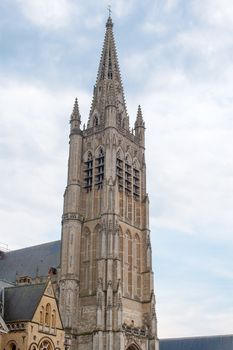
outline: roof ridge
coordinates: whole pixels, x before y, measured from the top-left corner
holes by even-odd
[[[7,252],[4,254],[10,254],[10,253],[22,250],[24,250],[32,248],[46,245],[58,242],[61,242],[61,240],[54,240],[56,241],[45,242],[47,243],[42,243],[26,247],[13,250]]]
[[[47,282],[33,283],[29,284],[15,285],[9,286],[4,288],[6,291],[6,289],[17,288],[30,287],[34,286],[33,287],[37,286],[44,285],[46,286],[48,282],[46,281]]]

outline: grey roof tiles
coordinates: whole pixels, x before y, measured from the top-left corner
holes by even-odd
[[[60,245],[61,241],[56,241],[47,243],[30,247],[8,252],[3,255],[0,260],[0,279],[10,282],[15,282],[18,277],[24,276],[28,276],[34,279],[37,275],[40,276],[47,276],[50,267],[58,267],[60,262]]]

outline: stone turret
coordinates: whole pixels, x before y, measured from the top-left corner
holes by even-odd
[[[135,123],[135,136],[139,139],[142,146],[145,146],[145,123],[143,119],[141,108],[140,104],[138,107],[137,115]]]
[[[73,109],[70,120],[70,128],[71,132],[75,130],[73,129],[76,129],[80,130],[81,122],[81,116],[79,112],[79,110],[78,99],[76,98],[75,100]]]

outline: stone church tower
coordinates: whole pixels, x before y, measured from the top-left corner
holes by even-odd
[[[59,306],[67,336],[67,342],[73,350],[158,350],[156,319],[149,224],[149,202],[146,190],[145,139],[145,127],[140,106],[138,108],[134,129],[130,130],[113,33],[113,24],[110,16],[106,24],[106,32],[87,128],[81,129],[81,119],[76,98],[70,122],[70,144],[68,170],[68,181],[64,196],[64,209],[62,221],[62,246],[59,288]]]

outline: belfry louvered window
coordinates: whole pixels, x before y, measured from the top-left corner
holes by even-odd
[[[87,161],[84,162],[85,167],[84,172],[84,187],[86,188],[87,192],[91,191],[92,187],[93,177],[93,158],[91,153],[89,152],[88,154]]]
[[[139,170],[137,170],[134,166],[133,171],[133,193],[134,199],[138,200],[140,195],[140,175]]]
[[[123,184],[124,186],[123,179],[123,161],[122,161],[120,153],[118,152],[117,156],[116,165],[116,172],[118,181],[118,185],[119,191],[123,191]]]
[[[104,177],[104,152],[102,146],[99,150],[99,151],[96,158],[95,159],[95,186],[98,188],[102,188]]]
[[[126,195],[130,195],[132,191],[132,166],[129,164],[128,159],[126,156],[125,167],[125,191]]]

